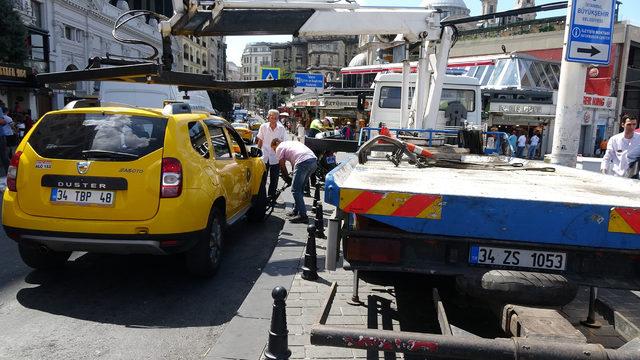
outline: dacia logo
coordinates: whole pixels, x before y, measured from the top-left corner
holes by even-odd
[[[90,161],[81,161],[77,162],[77,170],[79,174],[85,174],[88,172],[90,165]]]

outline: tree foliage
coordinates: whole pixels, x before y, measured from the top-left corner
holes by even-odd
[[[13,9],[11,0],[0,0],[0,29],[2,29],[0,32],[0,62],[19,64],[23,64],[27,57],[26,39],[27,33],[25,25],[22,22],[18,13]]]

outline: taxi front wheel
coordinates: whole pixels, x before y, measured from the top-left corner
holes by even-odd
[[[63,266],[71,255],[71,252],[65,252],[53,251],[40,246],[33,245],[19,244],[19,253],[24,263],[30,267],[36,269],[45,270],[59,268]]]
[[[222,258],[223,237],[222,222],[222,218],[218,211],[214,209],[211,215],[209,225],[206,232],[201,235],[198,241],[186,254],[186,262],[187,268],[191,274],[202,277],[211,277],[217,272]]]

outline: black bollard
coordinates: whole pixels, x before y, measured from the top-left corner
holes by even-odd
[[[274,298],[267,350],[265,354],[266,359],[275,360],[287,360],[291,357],[291,352],[288,348],[288,332],[286,318],[286,306],[285,299],[287,295],[287,290],[279,285],[272,290],[272,298]]]
[[[318,279],[317,268],[317,259],[315,235],[316,229],[314,225],[309,225],[307,229],[308,233],[308,238],[305,251],[304,263],[302,275],[302,278],[310,281],[314,281]]]
[[[320,238],[322,239],[326,238],[325,234],[324,233],[324,226],[323,209],[322,202],[319,202],[317,207],[316,208],[316,213],[315,222],[316,232],[315,234],[316,238]]]
[[[320,201],[320,185],[318,182],[315,187],[314,197],[313,206],[313,210],[316,211],[318,204]]]

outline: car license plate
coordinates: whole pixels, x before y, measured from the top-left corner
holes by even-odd
[[[52,188],[50,200],[53,203],[70,203],[80,205],[90,205],[109,206],[113,206],[115,198],[115,195],[113,191],[84,190]]]
[[[508,248],[502,248],[473,245],[470,247],[469,260],[471,264],[503,266],[534,269],[556,270],[560,271],[566,269],[566,253]]]

